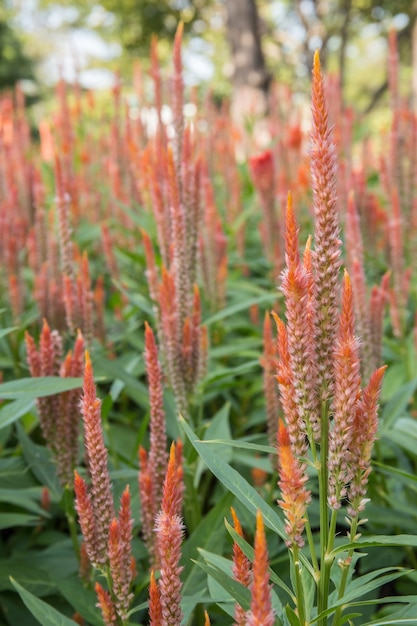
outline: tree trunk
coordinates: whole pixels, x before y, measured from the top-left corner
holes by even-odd
[[[232,115],[235,122],[243,129],[248,119],[254,122],[266,117],[268,111],[268,94],[271,77],[266,68],[264,56],[262,51],[258,12],[255,0],[225,0],[227,15],[227,32],[232,54],[233,73],[232,78],[233,85],[232,108]]]

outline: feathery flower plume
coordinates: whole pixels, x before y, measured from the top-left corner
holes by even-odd
[[[335,367],[333,409],[333,427],[329,434],[328,470],[329,474],[328,501],[330,507],[334,509],[340,508],[342,499],[346,496],[346,487],[351,477],[352,468],[350,462],[348,451],[352,436],[353,418],[361,392],[360,364],[359,353],[359,341],[354,335],[353,303],[352,288],[349,276],[345,271],[342,308],[334,356]]]
[[[159,506],[162,496],[162,489],[164,481],[168,459],[165,417],[165,413],[163,405],[163,377],[161,368],[158,357],[158,351],[153,331],[146,321],[145,323],[145,360],[148,379],[150,414],[150,447],[149,462],[154,480],[154,497]]]
[[[172,83],[172,95],[173,117],[173,122],[175,133],[175,161],[177,169],[179,172],[182,156],[184,125],[184,116],[183,112],[184,102],[184,85],[182,71],[182,59],[181,54],[183,30],[183,23],[180,22],[177,28],[174,41],[173,54],[173,60],[174,72],[171,79]]]
[[[288,336],[286,327],[283,321],[273,312],[272,312],[277,328],[278,337],[277,342],[278,350],[277,379],[280,395],[280,399],[287,426],[292,448],[297,456],[305,456],[308,446],[307,442],[305,421],[300,419],[296,398],[294,377],[291,365],[288,343]]]
[[[118,620],[115,607],[110,595],[97,581],[95,584],[95,590],[99,601],[97,605],[101,610],[103,619],[105,626],[118,626]]]
[[[115,516],[110,478],[107,465],[107,452],[104,443],[101,419],[101,401],[97,396],[93,375],[93,370],[89,354],[86,351],[83,391],[81,402],[81,410],[84,426],[84,438],[88,471],[91,479],[90,496],[95,519],[96,535],[96,567],[104,566],[107,560],[107,547],[110,523]]]
[[[339,298],[339,272],[341,265],[341,248],[339,218],[336,193],[337,181],[337,172],[336,149],[332,139],[332,132],[328,122],[328,115],[318,50],[314,56],[312,93],[312,109],[313,123],[311,153],[311,170],[315,224],[313,262],[316,317],[315,321],[316,337],[316,352],[318,356],[318,369],[321,400],[327,400],[332,394],[332,375],[333,349],[337,326]]]
[[[184,526],[180,513],[180,509],[182,501],[182,468],[179,464],[179,460],[176,451],[175,444],[172,444],[165,482],[164,484],[161,510],[156,519],[155,527],[161,575],[158,582],[163,616],[163,626],[181,626],[182,612],[180,604],[182,583],[180,577],[183,568],[179,565]]]
[[[246,587],[249,587],[252,577],[250,561],[236,542],[233,542],[233,563],[232,570],[234,578],[239,582]],[[238,604],[236,604],[234,615],[234,626],[246,626],[246,611]],[[243,537],[242,527],[234,509],[231,506],[231,512],[235,531],[242,537]]]
[[[83,537],[85,547],[90,563],[95,567],[101,567],[103,560],[102,555],[98,548],[96,521],[92,503],[86,484],[82,477],[75,471],[74,474],[74,485],[76,508]]]
[[[283,511],[286,519],[285,530],[288,536],[287,545],[290,547],[295,544],[302,548],[304,541],[302,535],[304,528],[306,519],[305,517],[307,506],[310,501],[310,492],[306,489],[305,484],[308,478],[305,472],[306,466],[299,461],[294,454],[291,444],[289,433],[282,420],[280,420],[278,430],[278,470],[280,479],[277,485],[280,487],[282,500],[277,501]]]
[[[150,576],[149,597],[149,626],[164,626],[162,610],[160,594],[159,588],[155,578],[153,569]]]
[[[129,608],[133,595],[130,591],[132,580],[131,557],[131,546],[133,521],[131,517],[129,488],[127,486],[122,495],[120,505],[119,518],[114,518],[110,524],[109,530],[108,547],[108,553],[109,565],[113,594],[115,598],[114,602],[118,616],[123,620],[127,620]]]
[[[246,626],[273,626],[275,622],[274,612],[272,607],[271,594],[271,586],[269,580],[269,571],[268,554],[262,514],[258,510],[256,520],[256,528],[254,548],[253,575],[253,581],[251,587],[251,606],[250,611],[247,617]]]
[[[372,375],[368,385],[362,392],[362,396],[358,404],[354,415],[350,448],[350,463],[354,473],[349,486],[347,496],[349,502],[348,513],[351,518],[357,517],[364,509],[367,501],[365,497],[369,475],[371,471],[371,457],[373,444],[375,440],[378,427],[378,419],[377,414],[379,396],[386,365],[376,370]]]
[[[312,281],[305,264],[301,262],[299,251],[298,238],[299,231],[293,210],[291,194],[289,192],[287,203],[286,228],[286,246],[285,250],[286,267],[282,273],[281,288],[285,296],[286,308],[288,347],[299,416],[299,422],[305,424],[303,429],[316,438],[320,433],[320,415],[317,391],[317,373],[316,350],[314,338],[314,315],[312,309],[313,295],[311,291]]]
[[[259,196],[263,217],[261,225],[261,232],[266,256],[270,261],[274,261],[277,269],[279,264],[279,249],[276,235],[279,231],[279,222],[275,204],[275,175],[274,156],[271,150],[267,150],[257,155],[253,156],[249,160],[249,168],[254,186]]]
[[[78,439],[80,427],[80,414],[79,407],[80,389],[68,391],[37,399],[37,406],[42,433],[48,447],[52,453],[56,464],[58,477],[62,485],[71,484],[73,479],[73,471],[76,464],[78,452]],[[78,332],[73,352],[69,352],[62,363],[62,338],[56,329],[52,331],[45,319],[40,338],[40,346],[38,350],[32,337],[27,332],[25,336],[27,356],[30,372],[33,377],[45,376],[78,377],[82,376],[84,365],[83,361],[84,343],[83,336]]]

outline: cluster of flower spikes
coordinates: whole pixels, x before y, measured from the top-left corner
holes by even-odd
[[[81,410],[84,426],[84,438],[86,461],[89,478],[89,485],[75,470],[74,483],[76,508],[88,558],[90,564],[107,578],[110,587],[106,589],[98,582],[94,583],[104,622],[108,626],[115,626],[126,621],[133,596],[131,590],[132,584],[136,576],[136,569],[131,547],[133,522],[131,515],[129,487],[122,494],[118,516],[116,516],[113,502],[112,487],[108,467],[108,456],[104,441],[101,420],[101,401],[97,396],[90,357],[86,352],[83,392],[81,403]]]
[[[81,416],[79,409],[80,389],[75,389],[36,399],[41,430],[47,446],[51,450],[57,469],[57,474],[62,486],[72,485],[74,468],[77,462],[78,452],[78,442]],[[48,324],[44,319],[38,350],[32,336],[27,331],[25,337],[29,369],[32,377],[57,376],[64,378],[82,376],[84,365],[84,341],[83,336],[79,330],[73,349],[63,358],[63,339],[57,330],[51,330]]]
[[[306,486],[307,478],[305,458],[310,447],[315,456],[318,446],[328,469],[327,504],[333,509],[339,508],[344,498],[348,498],[348,514],[353,518],[364,508],[367,481],[369,475],[372,446],[376,435],[378,398],[385,367],[375,370],[365,388],[361,388],[359,343],[354,333],[352,291],[349,276],[345,272],[341,309],[340,304],[340,285],[341,249],[339,216],[336,196],[337,164],[328,115],[318,52],[314,56],[312,97],[313,124],[311,154],[311,168],[315,223],[313,251],[309,238],[302,258],[299,251],[298,230],[290,194],[287,202],[285,268],[282,274],[281,287],[286,301],[286,324],[275,315],[278,333],[278,357],[277,378],[285,422],[280,424],[278,434],[278,456],[281,496],[279,503],[284,512],[289,545],[303,546],[303,532],[310,495]]]

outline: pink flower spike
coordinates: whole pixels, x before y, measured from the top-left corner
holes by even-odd
[[[163,620],[161,601],[159,588],[155,578],[153,569],[150,576],[149,597],[149,617],[150,619],[149,626],[165,626]]]
[[[288,347],[295,391],[297,399],[297,409],[299,416],[299,424],[305,424],[302,428],[308,432],[310,438],[318,439],[320,435],[320,417],[319,402],[317,390],[318,382],[318,371],[314,333],[314,317],[312,307],[312,285],[311,278],[300,259],[298,240],[298,228],[293,210],[291,194],[288,194],[286,221],[286,252],[285,256],[287,265],[282,274],[282,284],[281,288],[285,296],[286,306]]]
[[[168,459],[165,414],[163,403],[163,376],[161,366],[158,357],[158,351],[153,331],[147,322],[145,322],[145,360],[148,379],[149,398],[150,408],[150,446],[149,463],[153,473],[153,484],[155,501],[159,507],[162,496],[162,489],[165,476]]]
[[[233,544],[233,563],[232,570],[234,578],[239,582],[246,587],[249,587],[251,580],[251,565],[249,560],[235,541]],[[234,615],[234,626],[246,626],[246,611],[238,604],[236,603]],[[242,537],[243,537],[242,527],[234,509],[231,506],[231,512],[235,531]]]
[[[161,575],[159,582],[159,586],[164,626],[180,626],[182,618],[181,601],[181,592],[182,584],[180,575],[183,568],[179,565],[184,527],[181,517],[178,513],[182,499],[182,469],[180,463],[182,454],[181,448],[177,459],[174,442],[171,447],[170,456],[164,487],[161,510],[156,519],[155,526],[157,537],[157,545]]]
[[[280,479],[278,485],[280,487],[282,499],[277,502],[283,511],[286,518],[285,530],[288,536],[287,545],[290,547],[296,543],[300,548],[305,544],[302,535],[306,521],[305,516],[307,506],[310,501],[310,492],[306,489],[305,484],[308,478],[305,472],[306,466],[300,462],[294,455],[290,441],[289,433],[281,419],[279,423],[277,443],[278,445],[278,470]]]
[[[97,535],[97,541],[103,564],[106,560],[107,542],[110,523],[114,516],[114,509],[110,478],[107,465],[107,452],[104,443],[101,419],[101,402],[97,397],[93,374],[93,370],[89,354],[86,350],[85,357],[85,366],[83,392],[81,403],[81,412],[84,424],[84,435],[88,469],[91,479],[91,498],[96,521]]]
[[[260,511],[258,510],[256,520],[256,528],[254,548],[253,577],[253,581],[251,587],[251,608],[246,621],[246,626],[274,626],[275,620],[274,612],[272,608],[271,593],[271,587],[269,579],[269,574],[268,553],[263,521]]]
[[[329,447],[328,464],[329,476],[328,499],[329,506],[334,509],[340,508],[342,498],[346,497],[346,487],[351,477],[352,467],[350,461],[349,447],[352,438],[353,422],[357,405],[361,395],[361,386],[359,348],[359,341],[354,335],[353,302],[351,282],[348,274],[345,270],[342,308],[336,345],[334,354],[335,368],[333,408],[333,427],[329,434]]]
[[[115,607],[109,593],[97,582],[95,584],[95,589],[99,603],[97,605],[101,610],[105,626],[117,626],[119,622],[117,616]]]
[[[313,122],[311,154],[311,168],[315,225],[313,263],[315,287],[315,315],[316,353],[318,357],[318,366],[319,384],[321,400],[327,400],[332,394],[333,349],[337,326],[339,299],[339,272],[341,265],[341,247],[339,217],[336,194],[337,176],[336,148],[332,140],[332,132],[328,122],[328,114],[323,81],[321,73],[319,54],[317,50],[314,56],[312,92],[312,110]]]
[[[280,399],[288,429],[290,439],[294,452],[298,456],[304,456],[307,451],[306,431],[305,422],[299,418],[298,406],[296,402],[296,398],[294,376],[291,366],[291,362],[288,341],[288,335],[286,327],[283,321],[272,311],[271,313],[274,318],[277,328],[278,336],[277,340],[278,352],[277,378],[280,394]]]
[[[91,500],[87,490],[87,486],[85,482],[75,470],[74,475],[75,507],[79,516],[79,521],[89,560],[94,567],[98,567],[102,562],[102,556],[98,548],[97,539],[97,534],[95,518]]]
[[[360,512],[364,510],[367,501],[365,497],[369,475],[371,471],[371,455],[378,427],[378,403],[383,377],[387,366],[382,366],[373,373],[367,387],[363,390],[361,399],[358,404],[353,423],[351,444],[350,461],[354,475],[350,484],[347,496],[349,500],[348,514],[353,518],[358,516]]]

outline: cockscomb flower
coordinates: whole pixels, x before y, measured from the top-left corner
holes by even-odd
[[[249,159],[249,168],[254,186],[258,193],[262,212],[261,233],[267,258],[271,261],[275,261],[278,266],[279,256],[279,247],[276,235],[279,231],[279,222],[275,204],[275,174],[274,157],[271,150],[267,150],[257,155],[253,156]]]
[[[97,581],[95,584],[95,590],[97,595],[98,601],[97,605],[101,610],[102,615],[105,626],[118,626],[119,621],[117,617],[116,610],[112,599],[108,591],[106,591]]]
[[[163,626],[180,626],[182,618],[181,601],[181,592],[182,584],[180,575],[183,568],[179,565],[184,528],[184,524],[180,515],[180,509],[182,501],[182,468],[179,461],[176,451],[175,444],[172,444],[166,477],[164,485],[161,510],[156,519],[155,526],[155,531],[157,535],[157,545],[161,574],[158,583],[160,595],[163,619]]]
[[[81,410],[84,426],[84,439],[88,472],[91,480],[89,492],[95,520],[96,536],[96,558],[94,563],[96,567],[104,566],[107,560],[107,547],[110,523],[115,516],[110,478],[107,464],[108,456],[104,441],[101,420],[101,402],[97,395],[93,375],[93,370],[89,354],[86,351],[83,391],[81,402]]]
[[[250,562],[238,544],[234,541],[233,546],[233,561],[232,570],[234,578],[240,583],[246,587],[249,587],[252,577],[251,566]],[[236,603],[234,615],[234,626],[246,626],[246,611],[238,604]],[[243,537],[242,527],[234,509],[231,506],[231,512],[235,531],[242,537]]]
[[[254,546],[253,579],[251,586],[251,606],[247,617],[246,626],[274,626],[275,620],[271,597],[271,586],[269,580],[269,569],[267,545],[266,540],[262,515],[258,510],[256,520],[256,529]]]
[[[57,475],[62,485],[72,484],[73,476],[73,471],[77,461],[81,414],[79,408],[80,389],[75,389],[68,391],[37,399],[37,406],[42,433],[48,447],[52,452],[57,469]],[[58,331],[51,330],[45,319],[40,338],[40,345],[38,350],[32,337],[27,332],[25,337],[27,356],[30,372],[33,377],[45,376],[76,377],[82,376],[84,365],[83,359],[84,349],[84,338],[79,330],[73,350],[69,352],[62,362],[62,338]]]
[[[149,597],[149,626],[164,626],[162,610],[160,594],[159,588],[157,583],[155,579],[155,575],[153,569],[150,576]]]
[[[299,461],[294,455],[290,440],[289,433],[282,420],[279,421],[277,443],[278,441],[278,466],[279,480],[278,485],[281,491],[281,495],[282,499],[277,502],[283,511],[286,519],[285,530],[288,537],[287,544],[290,547],[294,545],[301,547],[305,544],[302,536],[306,520],[306,514],[307,506],[310,501],[310,492],[306,489],[305,484],[308,478],[305,472],[306,466]]]
[[[289,192],[287,203],[285,246],[286,267],[282,273],[281,288],[285,296],[287,325],[288,347],[299,416],[299,422],[304,424],[303,429],[309,433],[310,438],[319,436],[320,430],[320,410],[317,389],[318,378],[317,371],[316,345],[314,335],[314,323],[312,283],[311,277],[300,257],[298,239],[298,228],[293,210],[291,194]]]
[[[336,194],[337,182],[337,166],[336,149],[332,139],[332,131],[328,122],[328,115],[318,50],[314,56],[312,92],[312,106],[313,126],[311,138],[311,169],[314,215],[315,213],[314,250],[312,254],[315,298],[315,329],[316,351],[318,358],[318,368],[320,395],[321,400],[327,400],[332,394],[333,349],[337,328],[339,297],[339,272],[341,265],[341,247],[339,217]]]
[[[307,453],[308,446],[306,434],[306,425],[304,420],[300,418],[296,398],[294,375],[292,370],[288,342],[288,335],[286,327],[283,321],[273,312],[272,312],[277,328],[278,337],[277,339],[278,355],[277,372],[276,377],[278,384],[280,395],[280,399],[288,430],[290,441],[294,451],[297,456],[303,456]]]
[[[350,463],[353,471],[353,475],[348,490],[347,497],[349,501],[348,513],[351,518],[356,518],[364,508],[367,502],[365,498],[368,480],[371,469],[371,455],[378,427],[378,403],[381,386],[386,367],[385,365],[376,370],[372,375],[368,385],[362,392],[362,396],[357,406],[353,420],[352,433],[350,444]]]
[[[109,529],[108,548],[108,556],[112,590],[115,599],[114,602],[118,616],[123,620],[127,620],[129,608],[133,595],[130,591],[132,581],[131,552],[132,533],[133,521],[131,517],[129,488],[127,487],[123,493],[121,499],[119,516],[111,521]]]
[[[163,376],[161,366],[158,357],[158,351],[153,331],[145,321],[145,359],[148,381],[150,412],[150,444],[149,465],[152,469],[154,480],[153,485],[155,501],[160,504],[162,496],[162,489],[165,476],[168,459],[165,414],[163,403]]]
[[[329,435],[328,470],[329,474],[328,501],[330,507],[334,509],[340,508],[342,499],[346,496],[346,487],[351,477],[352,466],[350,462],[348,450],[352,438],[353,418],[361,392],[360,362],[359,355],[359,342],[354,333],[353,303],[352,288],[349,276],[345,271],[342,308],[334,356],[335,369],[334,382],[334,394],[332,410],[333,414],[333,425]]]

